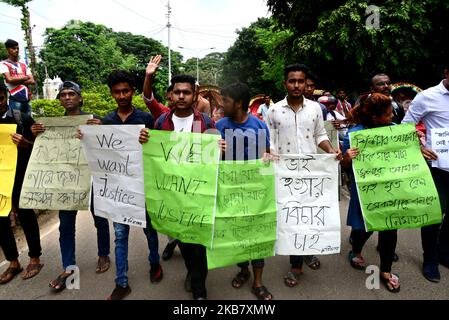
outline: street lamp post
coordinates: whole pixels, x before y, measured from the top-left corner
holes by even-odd
[[[186,50],[190,50],[195,52],[196,53],[197,65],[197,81],[199,85],[199,55],[202,51],[211,50],[217,49],[215,47],[205,48],[198,51],[198,50],[181,46],[178,46],[178,48]]]

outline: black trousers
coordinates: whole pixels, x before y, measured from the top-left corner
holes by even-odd
[[[253,268],[264,268],[265,264],[265,263],[264,259],[256,259],[251,261],[251,264]],[[248,268],[250,263],[248,260],[247,262],[239,263],[237,266],[243,269],[244,268]]]
[[[449,202],[449,172],[436,168],[431,168],[431,172],[439,195],[443,217],[443,223],[440,225],[433,225],[421,228],[422,245],[424,253],[424,262],[438,263],[439,258],[449,259],[449,220],[448,216],[449,210],[448,206]]]
[[[191,276],[191,285],[193,297],[195,299],[200,298],[207,298],[206,281],[207,276],[208,272],[207,261],[206,249],[203,245],[195,244],[189,244],[181,242],[180,241],[179,245],[181,252],[185,262],[186,267]]]
[[[385,231],[380,231],[379,233],[378,248],[380,256],[380,271],[386,273],[390,273],[392,266],[393,262],[393,258],[395,251],[397,243],[397,230],[389,230]],[[354,230],[351,232],[352,244],[352,251],[356,254],[360,254],[365,244],[374,232],[367,232],[363,230]]]
[[[17,169],[16,173],[12,196],[12,204],[14,208],[16,208],[19,220],[24,232],[29,250],[28,254],[30,258],[39,258],[42,254],[40,239],[40,232],[37,218],[33,210],[29,209],[18,209],[19,207],[20,194],[25,173],[25,169]],[[2,217],[0,220],[0,245],[8,262],[11,261],[17,260],[19,255],[11,224],[9,217]]]
[[[18,214],[19,220],[24,232],[30,252],[28,254],[30,258],[38,258],[41,256],[42,252],[40,241],[40,232],[36,216],[33,210],[27,209],[19,209]],[[11,261],[17,260],[19,256],[15,239],[11,225],[10,217],[2,217],[0,220],[0,246],[5,254],[6,260]]]

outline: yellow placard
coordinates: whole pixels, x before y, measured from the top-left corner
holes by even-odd
[[[16,170],[18,152],[17,147],[12,141],[11,134],[15,133],[17,125],[15,124],[1,124],[0,127],[0,198],[0,217],[5,217],[9,215],[12,207],[12,194]]]

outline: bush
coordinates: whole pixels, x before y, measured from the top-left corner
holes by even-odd
[[[89,92],[83,92],[83,97],[84,101],[82,110],[87,113],[94,114],[98,116],[103,117],[110,112],[116,109],[117,107],[116,103],[110,95],[105,96],[105,94],[101,92]],[[63,107],[60,104],[59,100],[38,99],[40,100],[32,100],[32,108],[34,117],[54,117],[63,116],[65,112]],[[143,111],[149,112],[142,98],[141,94],[137,94],[133,99],[133,103],[135,107]]]

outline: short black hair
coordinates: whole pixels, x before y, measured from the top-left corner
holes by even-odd
[[[9,39],[5,42],[5,46],[8,50],[8,48],[13,48],[19,45],[20,44],[16,41],[11,39]]]
[[[314,72],[310,71],[309,72],[307,75],[307,80],[311,80],[316,84],[318,81],[318,77]]]
[[[135,89],[136,87],[136,79],[134,75],[127,71],[121,70],[117,71],[115,71],[109,75],[107,80],[107,84],[110,89],[114,86],[120,83],[128,83],[131,88]]]
[[[166,93],[169,93],[173,91],[174,87],[174,85],[173,84],[169,84],[171,85],[167,88]]]
[[[299,64],[299,63],[297,64],[293,64],[286,67],[285,66],[284,73],[284,79],[287,80],[290,72],[294,72],[301,71],[305,73],[307,77],[310,72],[310,71],[309,67],[304,64]]]
[[[180,83],[187,83],[191,84],[194,93],[196,90],[196,80],[193,76],[186,74],[181,74],[179,75],[175,75],[171,80],[171,86],[172,84],[174,89],[175,84]]]
[[[0,83],[0,93],[4,93],[6,97],[8,94],[8,90],[4,84],[2,83]]]
[[[226,87],[221,91],[222,95],[222,96],[226,96],[230,97],[235,101],[233,102],[237,102],[241,101],[242,103],[242,111],[247,112],[249,107],[250,99],[251,101],[251,96],[249,87],[246,84],[239,82],[230,85]]]

